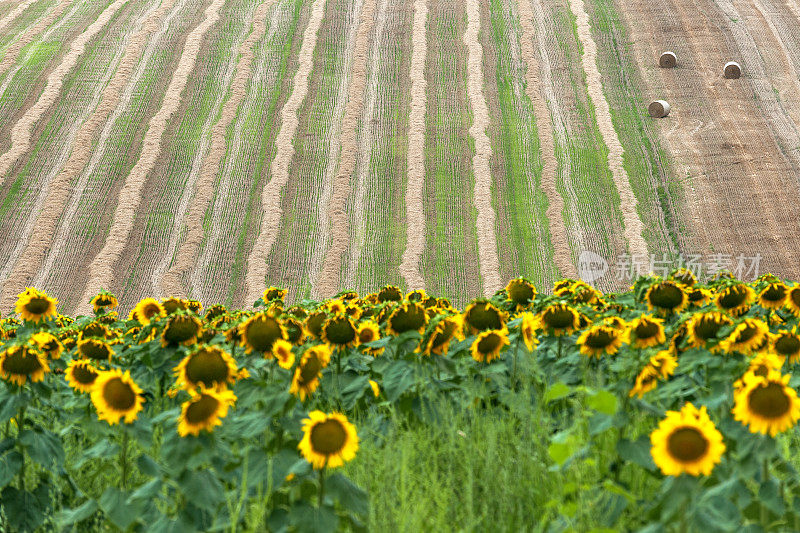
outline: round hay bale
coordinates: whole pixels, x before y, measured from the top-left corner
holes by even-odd
[[[662,68],[672,68],[676,67],[677,63],[677,59],[676,54],[670,51],[666,51],[661,54],[659,61],[659,66]]]
[[[724,78],[729,79],[739,79],[741,75],[741,66],[737,62],[732,61],[725,63],[724,70]]]
[[[658,118],[663,118],[669,115],[671,108],[669,103],[663,100],[656,100],[649,104],[648,111],[651,117]]]

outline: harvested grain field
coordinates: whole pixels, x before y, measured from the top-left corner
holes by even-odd
[[[26,286],[37,286],[59,299],[65,311],[87,312],[89,299],[102,288],[115,293],[126,310],[147,295],[197,298],[205,304],[251,305],[268,285],[285,287],[290,301],[328,297],[346,289],[369,292],[389,283],[440,294],[459,304],[494,293],[517,275],[545,287],[562,277],[582,277],[605,291],[628,287],[634,274],[689,265],[704,276],[728,269],[744,277],[770,272],[788,278],[800,277],[800,4],[794,0],[293,0],[26,0],[0,2],[0,311],[7,313]],[[649,116],[648,104],[666,100],[671,110],[664,119]],[[722,69],[730,60],[741,66],[741,78],[725,79]],[[658,66],[664,51],[675,52],[676,65]],[[586,271],[588,257],[600,271]]]

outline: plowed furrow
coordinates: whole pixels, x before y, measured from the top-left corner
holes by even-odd
[[[0,61],[0,76],[2,76],[17,60],[23,48],[27,46],[33,41],[35,37],[43,32],[52,25],[61,16],[72,1],[73,0],[59,0],[53,7],[45,12],[34,24],[26,26],[24,32],[4,49]]]

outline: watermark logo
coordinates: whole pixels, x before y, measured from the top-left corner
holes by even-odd
[[[666,277],[676,269],[683,268],[693,273],[696,278],[711,278],[722,272],[729,272],[740,280],[754,280],[760,275],[761,255],[731,254],[717,253],[705,255],[700,254],[674,255],[666,254],[645,256],[622,254],[614,261],[609,261],[598,254],[588,250],[582,250],[578,258],[578,274],[581,279],[589,283],[595,282],[607,276],[614,280],[625,282],[631,282],[641,275],[651,274]]]
[[[587,250],[583,250],[578,257],[578,274],[579,278],[589,283],[592,283],[604,277],[609,270],[609,264],[604,258],[594,252]]]

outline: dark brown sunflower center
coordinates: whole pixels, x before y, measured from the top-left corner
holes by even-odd
[[[179,309],[185,309],[185,305],[179,300],[174,298],[170,298],[165,300],[162,304],[167,314],[172,314]]]
[[[511,282],[508,292],[509,299],[518,304],[526,305],[532,301],[535,296],[535,292],[532,285],[521,281]]]
[[[9,374],[18,375],[30,375],[40,370],[42,366],[35,354],[25,349],[18,349],[13,353],[8,355],[3,362],[3,370]]]
[[[679,306],[683,303],[684,293],[679,287],[673,284],[668,284],[659,284],[652,289],[649,296],[650,303],[654,306],[660,308],[670,310]]]
[[[739,331],[734,337],[734,342],[738,344],[746,343],[754,339],[759,332],[758,328],[749,325],[739,330]]]
[[[486,336],[480,340],[477,346],[477,351],[482,354],[486,355],[494,352],[498,350],[502,345],[502,338],[497,334],[493,333]]]
[[[501,329],[503,325],[502,317],[497,309],[485,303],[477,303],[465,314],[465,321],[473,328],[480,331],[492,329]]]
[[[176,344],[182,343],[194,338],[199,334],[200,325],[190,317],[180,316],[176,316],[170,320],[164,331],[164,337],[169,343]]]
[[[315,357],[309,357],[301,367],[299,379],[300,384],[305,385],[317,378],[322,367],[321,362]]]
[[[329,320],[324,327],[325,335],[328,342],[338,345],[345,345],[350,343],[357,338],[356,337],[357,333],[350,319],[346,317],[337,317]]]
[[[689,463],[697,461],[705,455],[709,447],[709,442],[699,430],[693,427],[683,427],[675,429],[669,436],[667,443],[667,449],[671,457],[675,460],[685,463]]]
[[[724,309],[733,309],[745,302],[748,293],[744,290],[736,287],[732,287],[724,292],[718,301],[719,305]]]
[[[245,328],[243,334],[246,343],[255,350],[261,352],[265,352],[269,351],[276,340],[280,339],[283,335],[279,324],[274,318],[264,316],[249,323]]]
[[[694,336],[702,340],[707,340],[715,338],[718,332],[724,324],[714,318],[701,318],[694,327]]]
[[[600,330],[593,331],[586,337],[586,345],[592,348],[605,348],[612,344],[616,340],[616,336],[606,329],[598,329]]]
[[[207,422],[217,412],[220,403],[217,399],[210,395],[202,394],[199,398],[195,400],[187,407],[186,415],[186,420],[191,424],[201,424]]]
[[[688,297],[689,301],[693,302],[697,302],[702,300],[705,298],[705,294],[702,290],[698,289],[694,289],[696,290],[693,290],[688,293]]]
[[[114,377],[103,386],[102,395],[106,403],[112,408],[118,411],[125,411],[131,408],[135,405],[136,395],[130,385],[126,383],[119,377]]]
[[[448,342],[452,339],[456,332],[456,323],[451,321],[445,321],[443,326],[440,326],[434,336],[432,344],[432,348],[436,348]]]
[[[287,340],[292,343],[297,343],[300,339],[302,335],[302,329],[301,325],[297,322],[293,320],[289,320],[284,323],[287,334]]]
[[[390,328],[399,334],[409,331],[419,330],[425,325],[427,316],[423,307],[416,304],[412,304],[407,306],[398,308],[390,317],[389,322]]]
[[[786,294],[786,287],[784,286],[773,284],[768,287],[762,294],[762,299],[767,302],[778,302],[785,298]]]
[[[634,330],[636,337],[640,339],[649,339],[654,337],[658,334],[659,330],[658,324],[653,322],[645,321],[639,323]]]
[[[95,300],[95,304],[99,307],[104,307],[110,305],[114,302],[109,298],[105,296],[100,296]]]
[[[110,359],[112,352],[111,347],[104,342],[90,339],[80,343],[78,350],[81,355],[89,359],[96,360],[106,360]]]
[[[43,297],[34,297],[25,305],[25,309],[32,314],[39,315],[44,314],[50,307],[50,302],[47,298]]]
[[[753,371],[754,374],[759,376],[766,377],[769,373],[770,367],[765,364],[762,363],[757,366]]]
[[[783,385],[776,383],[769,383],[768,385],[756,387],[750,394],[748,399],[750,410],[759,416],[766,418],[779,418],[787,414],[790,408],[790,400],[784,389]]]
[[[74,380],[83,385],[88,385],[93,384],[98,375],[97,373],[89,367],[85,365],[77,365],[72,368],[72,376]]]
[[[229,379],[229,368],[221,355],[215,352],[203,350],[192,355],[186,366],[186,373],[188,380],[195,384],[201,383],[210,388],[215,383],[223,383]]]
[[[374,330],[370,328],[365,328],[359,332],[359,343],[367,343],[376,340],[377,336]]]
[[[782,355],[793,355],[800,351],[800,337],[791,334],[787,334],[778,338],[778,339],[775,343],[775,350]]]
[[[321,334],[321,330],[325,320],[326,316],[324,312],[319,312],[311,315],[308,319],[306,323],[308,330],[317,338],[319,338]]]
[[[561,329],[573,327],[575,323],[575,313],[570,309],[556,308],[558,309],[550,309],[546,311],[543,316],[543,319],[546,325],[550,328],[557,329]]]
[[[152,317],[160,312],[159,306],[151,303],[152,304],[148,304],[141,309],[142,314],[148,319]]]
[[[82,333],[84,337],[105,337],[107,333],[107,329],[101,324],[94,322],[89,324],[83,329]]]
[[[338,420],[330,419],[323,422],[315,424],[311,430],[310,437],[312,448],[316,453],[327,455],[331,455],[340,452],[345,446],[347,439],[347,433],[341,423]]]
[[[400,301],[402,298],[402,293],[398,287],[392,286],[385,286],[378,294],[378,299],[380,302],[393,301]]]

